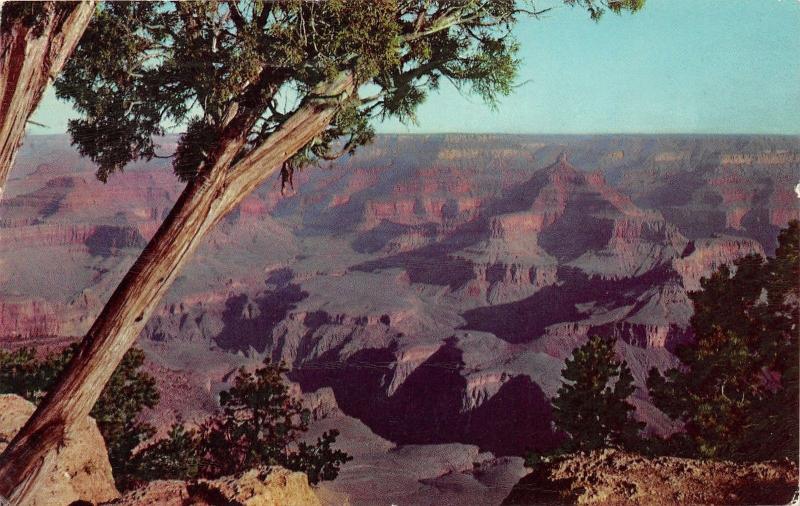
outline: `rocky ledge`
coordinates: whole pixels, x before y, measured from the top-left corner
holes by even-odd
[[[123,506],[156,505],[166,506],[207,505],[258,506],[320,506],[322,503],[310,486],[306,475],[299,472],[293,472],[280,467],[260,467],[235,476],[221,478],[214,480],[200,480],[188,482],[170,480],[152,482],[145,486],[127,493],[120,499],[107,505]]]
[[[577,454],[560,461],[541,465],[518,482],[504,502],[504,506],[548,504],[658,505],[719,505],[790,504],[798,491],[798,468],[796,463],[788,461],[776,461],[741,464],[727,462],[668,457],[648,458],[615,450],[603,450],[585,454]]]

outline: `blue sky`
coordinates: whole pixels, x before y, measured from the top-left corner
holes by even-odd
[[[559,6],[539,20],[524,20],[516,31],[521,47],[520,85],[512,96],[504,98],[496,111],[492,111],[477,98],[463,96],[446,84],[419,109],[418,125],[404,125],[391,121],[378,125],[380,132],[636,133],[751,133],[800,134],[800,0],[648,0],[644,10],[632,16],[607,15],[598,23],[591,22],[583,11],[559,5],[559,0],[540,0],[538,6]],[[57,101],[49,89],[33,120],[48,125],[48,129],[31,125],[30,133],[64,133],[68,116],[74,115],[68,105]]]

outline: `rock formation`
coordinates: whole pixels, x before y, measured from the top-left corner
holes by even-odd
[[[491,459],[516,458],[527,448],[554,445],[547,403],[559,388],[564,359],[593,333],[618,337],[617,353],[629,362],[639,390],[633,395],[638,415],[653,432],[665,433],[675,429],[652,405],[642,386],[648,369],[676,366],[675,347],[691,341],[689,293],[715,268],[750,253],[770,253],[778,227],[800,214],[793,188],[800,178],[800,143],[790,138],[631,136],[568,137],[433,135],[429,136],[381,136],[354,156],[295,174],[295,190],[281,197],[279,179],[267,182],[220,222],[181,274],[139,338],[162,393],[162,403],[148,416],[163,430],[178,416],[192,422],[215,410],[218,392],[229,387],[233,370],[258,364],[266,357],[287,362],[303,392],[323,391],[314,411],[331,411],[327,396],[335,396],[337,409],[389,445],[438,446],[452,453],[492,451]],[[135,166],[101,184],[94,179],[93,167],[71,150],[65,137],[43,137],[23,146],[0,208],[0,341],[43,345],[83,335],[143,244],[152,234],[183,187],[161,160]],[[485,486],[475,474],[465,479],[465,467],[447,478],[424,473],[424,479],[475,492]],[[381,445],[372,463],[384,467],[390,455]],[[175,139],[159,139],[166,153]]]
[[[66,435],[64,444],[50,470],[45,486],[36,490],[29,506],[65,506],[77,501],[86,501],[94,504],[108,501],[118,498],[119,494],[115,486],[105,444],[94,420],[88,417],[76,425],[73,432]],[[1,452],[34,411],[36,406],[21,397],[11,394],[0,395],[0,450]]]
[[[289,471],[280,467],[264,467],[250,470],[239,475],[211,480],[202,479],[190,482],[185,482],[173,480],[152,482],[141,488],[131,491],[118,500],[107,504],[118,506],[138,506],[148,504],[163,506],[213,506],[225,504],[247,506],[321,506],[322,503],[308,483],[307,476],[302,473]]]
[[[504,506],[530,506],[542,504],[573,504],[634,505],[646,504],[671,505],[727,505],[788,504],[798,496],[798,469],[796,463],[783,461],[743,464],[720,461],[708,461],[669,457],[647,458],[615,450],[602,450],[586,454],[578,454],[554,463],[540,465],[518,483],[503,503]]]

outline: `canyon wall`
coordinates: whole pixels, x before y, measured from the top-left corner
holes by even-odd
[[[190,421],[215,409],[216,394],[227,386],[236,367],[255,365],[265,357],[287,362],[292,378],[304,392],[330,391],[339,411],[394,445],[468,444],[497,455],[519,455],[527,448],[547,448],[559,442],[550,427],[550,399],[558,389],[564,359],[593,333],[617,338],[617,353],[629,362],[639,389],[634,393],[638,416],[657,432],[672,430],[641,389],[648,369],[675,366],[675,347],[691,342],[689,292],[698,289],[701,278],[744,255],[771,253],[778,229],[800,214],[793,188],[800,178],[800,140],[791,138],[492,136],[382,136],[355,156],[295,174],[294,190],[281,197],[279,180],[268,181],[219,224],[177,280],[139,340],[162,390],[162,404],[151,415],[162,428],[179,415]],[[0,336],[8,347],[83,334],[182,189],[163,161],[132,167],[103,184],[94,179],[92,166],[71,151],[66,138],[46,137],[26,142],[0,207]]]

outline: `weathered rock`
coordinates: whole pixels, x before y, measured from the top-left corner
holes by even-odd
[[[156,505],[161,506],[182,506],[186,505],[189,498],[186,482],[175,480],[158,480],[149,483],[143,487],[129,491],[123,495],[120,499],[108,505],[123,506]]]
[[[561,461],[542,465],[518,482],[502,505],[511,506],[546,504],[588,504],[621,505],[655,504],[662,505],[703,504],[735,505],[742,504],[789,504],[798,489],[798,466],[791,461],[776,461],[746,464],[728,462],[668,457],[650,458],[615,450],[603,450],[588,454],[578,454]]]
[[[92,418],[87,417],[75,425],[72,432],[68,434],[63,446],[59,452],[53,468],[45,485],[34,492],[33,497],[28,506],[52,506],[67,505],[79,500],[97,503],[109,501],[119,497],[114,482],[104,442],[95,422]],[[35,406],[20,396],[9,394],[0,395],[0,451],[4,450],[9,442],[35,410]]]
[[[307,476],[303,473],[290,471],[281,467],[264,468],[250,470],[240,475],[212,480],[201,480],[188,487],[190,494],[190,499],[195,498],[201,500],[207,497],[211,504],[220,504],[216,500],[223,499],[226,504],[241,504],[245,506],[281,506],[285,505],[308,506],[319,506],[321,503],[309,485]]]
[[[187,483],[173,480],[152,482],[145,486],[127,493],[120,500],[110,503],[116,506],[152,505],[167,506],[207,505],[264,506],[321,506],[321,502],[309,484],[306,474],[290,471],[280,467],[260,467],[238,475],[211,480],[203,479]]]

